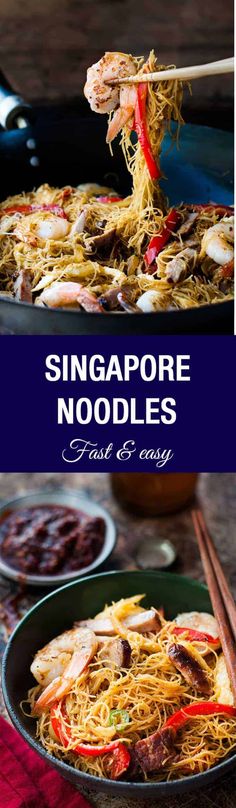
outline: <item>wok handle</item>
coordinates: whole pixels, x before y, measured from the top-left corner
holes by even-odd
[[[25,102],[23,98],[14,92],[1,70],[0,73],[0,124],[4,129],[21,128],[29,125],[32,114],[30,105]]]

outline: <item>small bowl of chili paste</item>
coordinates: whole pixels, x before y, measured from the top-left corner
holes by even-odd
[[[113,520],[105,509],[84,494],[65,490],[33,492],[6,503],[0,510],[0,572],[12,580],[39,586],[54,586],[91,572],[104,563],[114,548],[116,537],[116,530]]]

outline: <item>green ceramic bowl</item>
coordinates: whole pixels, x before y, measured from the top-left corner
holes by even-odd
[[[144,571],[125,572],[121,571],[102,574],[80,579],[61,588],[48,595],[29,611],[16,628],[7,646],[3,662],[3,692],[6,706],[13,724],[26,741],[46,760],[75,786],[83,785],[100,791],[129,796],[148,800],[149,796],[171,795],[204,786],[224,774],[236,764],[236,754],[203,774],[196,775],[176,781],[159,783],[131,783],[107,780],[85,774],[47,754],[35,738],[35,722],[23,715],[20,706],[21,700],[25,698],[28,689],[35,681],[30,672],[30,665],[35,652],[53,637],[72,626],[73,621],[95,615],[106,603],[139,593],[146,593],[145,605],[164,606],[166,617],[171,618],[181,611],[195,610],[212,611],[207,588],[200,583],[175,574]]]

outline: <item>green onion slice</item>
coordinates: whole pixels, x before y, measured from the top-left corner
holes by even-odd
[[[114,709],[110,711],[109,719],[109,723],[110,725],[114,725],[118,731],[121,731],[125,729],[126,725],[130,722],[130,718],[129,714],[126,710],[122,709]]]

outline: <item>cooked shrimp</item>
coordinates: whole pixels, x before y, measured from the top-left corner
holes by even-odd
[[[84,89],[85,96],[89,102],[92,110],[99,113],[109,113],[116,110],[108,127],[107,138],[107,142],[111,142],[121,129],[133,115],[136,97],[136,90],[133,86],[113,87],[105,83],[113,78],[118,78],[136,74],[137,70],[135,61],[131,55],[118,52],[106,52],[104,56],[96,63],[89,68],[87,72],[87,80]]]
[[[47,219],[38,222],[35,232],[37,237],[44,240],[50,239],[55,240],[62,239],[68,234],[70,227],[70,223],[65,219],[54,215],[51,219]]]
[[[49,287],[44,289],[43,291],[37,299],[37,304],[44,304],[52,308],[68,306],[74,306],[79,305],[78,300],[78,296],[81,289],[82,288],[80,283],[65,281],[59,282],[57,281]]]
[[[192,611],[194,612],[182,613],[178,614],[174,621],[177,625],[198,631],[202,633],[205,633],[215,638],[219,637],[219,631],[217,622],[214,616],[208,613],[202,612]]]
[[[84,94],[90,104],[92,110],[101,114],[110,112],[114,110],[118,107],[120,100],[120,86],[112,86],[105,83],[115,78],[119,78],[131,75],[135,75],[137,71],[134,59],[131,55],[118,52],[106,52],[102,58],[96,63],[91,66],[87,71],[87,80],[84,89]]]
[[[219,222],[208,229],[205,233],[202,240],[200,257],[202,257],[206,254],[214,261],[218,264],[225,265],[233,259],[234,253],[233,245],[234,233],[234,217],[224,218]]]
[[[35,219],[35,214],[29,214],[26,218],[22,218],[17,224],[13,232],[18,239],[27,243],[33,246],[37,246],[38,239],[45,240],[58,240],[65,238],[69,231],[70,227],[70,223],[65,219],[55,215],[51,216],[45,216],[45,218],[40,218],[37,222]]]
[[[155,312],[162,309],[160,293],[154,289],[150,289],[141,294],[141,296],[136,300],[137,307],[145,313]]]
[[[46,305],[52,308],[69,307],[81,307],[88,312],[95,312],[100,313],[105,311],[94,294],[80,284],[80,283],[65,281],[63,282],[56,282],[49,287],[45,289],[37,299],[37,303]]]
[[[135,108],[137,89],[133,86],[124,86],[120,88],[120,104],[118,108],[114,113],[112,118],[108,126],[106,142],[112,142],[112,141],[123,127],[132,117],[134,113],[134,106]]]
[[[63,633],[49,642],[48,644],[38,651],[31,666],[31,672],[39,684],[45,688],[37,700],[34,708],[35,712],[39,712],[52,704],[57,700],[61,699],[69,692],[75,681],[81,674],[94,656],[97,650],[98,642],[93,631],[85,628],[74,628]]]

